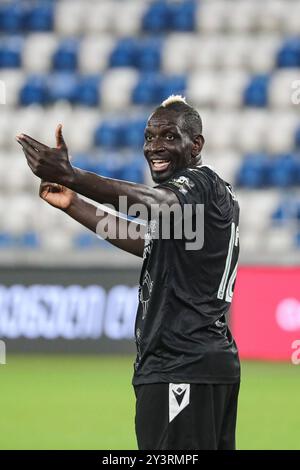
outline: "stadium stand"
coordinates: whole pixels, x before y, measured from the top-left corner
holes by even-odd
[[[147,116],[153,107],[169,95],[181,93],[196,106],[203,118],[205,139],[204,162],[213,166],[218,173],[236,186],[241,206],[241,258],[243,262],[300,263],[300,113],[300,37],[299,32],[300,4],[297,0],[162,0],[56,0],[18,1],[0,3],[0,81],[5,84],[5,104],[1,104],[0,125],[0,256],[10,262],[34,262],[43,253],[51,261],[53,249],[76,261],[97,250],[110,253],[111,247],[42,202],[37,197],[38,182],[30,173],[13,136],[24,131],[51,146],[56,123],[63,122],[65,136],[75,165],[111,177],[151,183],[142,155],[143,131]]]

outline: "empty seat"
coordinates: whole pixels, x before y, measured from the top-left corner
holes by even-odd
[[[257,1],[258,13],[256,23],[258,29],[266,32],[270,32],[279,31],[283,29],[283,22],[285,14],[285,10],[290,9],[290,15],[293,15],[293,6],[287,7],[286,2],[281,0],[266,0],[263,2]]]
[[[134,65],[139,68],[143,72],[149,72],[156,71],[160,69],[161,61],[161,55],[162,43],[160,39],[152,38],[139,42],[136,50],[135,63]]]
[[[234,1],[228,2],[227,13],[225,19],[226,28],[231,31],[246,32],[255,29],[257,22],[257,17],[259,16],[261,9],[261,4],[254,0],[250,2],[246,1]]]
[[[169,29],[177,31],[194,31],[196,24],[196,12],[198,5],[194,0],[183,0],[185,1],[171,3],[169,6],[169,24],[168,22]]]
[[[156,33],[164,31],[168,29],[169,19],[170,10],[169,5],[166,1],[159,0],[151,3],[145,13],[143,18],[142,23],[143,30],[152,33]]]
[[[211,34],[209,35],[199,35],[195,36],[194,41],[191,43],[189,52],[192,56],[192,69],[201,71],[201,70],[205,71],[207,69],[218,68],[220,60],[221,60],[223,51],[226,47],[227,37],[219,34]]]
[[[274,154],[285,153],[289,153],[293,149],[294,143],[294,136],[296,127],[299,121],[299,119],[296,113],[295,114],[284,110],[280,110],[271,114],[269,114],[268,125],[266,129],[264,139],[264,143],[265,147],[269,153]]]
[[[74,71],[77,69],[78,61],[78,50],[79,44],[77,39],[68,39],[63,40],[59,45],[53,56],[52,61],[53,68],[58,71]]]
[[[131,104],[131,96],[138,79],[138,75],[137,71],[131,68],[127,68],[115,68],[108,71],[103,77],[101,84],[101,102],[104,109],[112,110],[121,110],[125,111],[127,107]]]
[[[247,58],[247,62],[245,66],[255,73],[258,74],[264,74],[269,72],[275,67],[276,63],[276,55],[281,39],[279,35],[274,33],[275,34],[259,34],[258,36],[252,37],[252,43],[249,49]]]
[[[195,42],[196,38],[195,35],[187,33],[175,33],[167,36],[164,42],[162,50],[161,62],[162,70],[167,73],[185,73],[189,71],[194,65],[197,50],[195,46]]]
[[[125,37],[128,36],[137,35],[141,31],[142,27],[142,19],[148,6],[148,2],[141,2],[134,0],[124,0],[118,4],[118,15],[114,15],[112,22],[112,29],[116,35]]]
[[[22,106],[26,106],[36,104],[44,105],[48,103],[48,96],[47,77],[44,75],[33,75],[28,77],[26,81],[20,90],[19,101]]]
[[[209,71],[204,70],[203,73],[197,72],[191,73],[188,78],[187,83],[187,96],[190,101],[196,106],[210,106],[214,105],[217,101],[217,90],[220,90],[221,84],[216,73]]]
[[[267,186],[269,173],[270,163],[267,155],[263,154],[249,154],[251,155],[246,155],[239,170],[237,174],[236,184],[248,188],[262,188]]]
[[[1,83],[3,84],[2,88],[2,95],[5,95],[5,104],[8,106],[14,106],[18,103],[20,90],[24,82],[25,73],[22,69],[5,69],[1,71]]]
[[[299,68],[292,68],[290,69],[281,69],[277,71],[273,74],[269,89],[269,103],[271,107],[278,108],[294,108],[293,96],[295,88],[293,88],[293,84],[299,80]]]
[[[52,65],[52,57],[57,46],[57,38],[53,34],[43,33],[36,33],[28,36],[25,41],[24,46],[22,57],[23,61],[23,65],[26,71],[33,73],[48,72]]]
[[[29,31],[39,31],[43,32],[48,31],[53,31],[54,8],[54,4],[48,1],[49,2],[39,2],[36,4],[32,4],[26,11],[24,21],[24,28]]]
[[[85,22],[86,15],[88,14],[87,1],[77,0],[76,1],[70,0],[63,0],[56,3],[55,8],[54,23],[54,27],[56,32],[65,36],[71,36],[82,33],[86,25]]]
[[[220,0],[218,1],[209,1],[201,2],[201,4],[196,11],[195,20],[197,30],[204,33],[218,32],[225,29],[225,21],[227,10],[228,4]]]
[[[88,75],[79,77],[75,92],[74,101],[75,104],[83,106],[98,106],[100,103],[100,75]]]
[[[291,196],[283,199],[274,209],[272,213],[272,221],[276,224],[286,225],[291,223],[295,224],[297,220],[300,220],[300,201],[299,197],[295,196]]]
[[[209,132],[205,131],[206,144],[212,148],[216,151],[221,150],[225,151],[229,150],[233,148],[236,136],[237,120],[237,116],[232,112],[229,116],[227,112],[220,112],[214,114],[213,125],[210,129]]]
[[[271,116],[269,121],[269,114],[262,109],[250,108],[252,109],[247,109],[241,112],[239,122],[237,126],[238,131],[236,134],[235,142],[238,149],[243,153],[255,153],[260,151],[265,148],[266,133],[270,124]]]
[[[272,163],[269,170],[268,181],[271,185],[284,188],[292,186],[299,184],[300,180],[300,159],[296,155],[290,154],[280,155],[277,157],[272,159]]]
[[[130,120],[126,123],[125,129],[124,136],[124,145],[125,145],[132,148],[142,148],[144,141],[144,132],[146,125],[147,121],[146,118],[138,118]]]
[[[229,69],[221,73],[217,72],[220,80],[220,89],[217,94],[216,101],[216,105],[222,108],[222,107],[230,109],[236,108],[240,108],[242,104],[243,100],[243,92],[247,83],[248,78],[246,72],[241,69]]]
[[[123,146],[124,142],[125,123],[121,120],[112,120],[108,121],[103,121],[100,126],[96,128],[95,133],[95,146],[101,146],[109,148],[114,148]]]
[[[290,229],[283,227],[273,227],[268,232],[266,236],[267,243],[265,244],[265,248],[267,252],[272,253],[279,253],[281,258],[284,253],[288,253],[292,251],[294,241],[294,237]]]
[[[9,134],[9,130],[11,130],[11,125],[12,119],[14,115],[14,112],[8,108],[5,113],[0,113],[0,147],[2,152],[4,148],[5,149],[7,153],[7,147],[11,148],[12,143],[12,139],[11,141]],[[1,179],[1,174],[0,177]]]
[[[91,32],[109,32],[113,23],[116,12],[116,4],[108,0],[101,0],[101,2],[89,1],[88,4],[85,0],[84,5],[86,12],[85,25],[85,30]]]
[[[162,82],[162,77],[158,74],[142,74],[139,79],[134,88],[132,92],[132,100],[134,104],[143,105],[150,105],[157,104],[160,102]]]
[[[261,107],[265,107],[268,105],[269,93],[270,79],[271,79],[270,75],[266,74],[260,74],[262,75],[257,75],[251,78],[249,82],[244,91],[244,103],[246,106]]]
[[[72,119],[73,112],[71,104],[65,101],[59,101],[48,108],[44,110],[43,117],[40,121],[39,125],[36,129],[36,134],[31,136],[47,145],[51,146],[55,146],[55,130],[58,124],[62,123],[66,129],[69,123]],[[72,150],[70,146],[70,151]]]
[[[13,2],[9,3],[0,5],[0,31],[7,33],[18,33],[22,31],[24,25],[24,21],[26,13],[26,9],[24,4],[20,2]]]
[[[72,102],[75,100],[78,83],[78,77],[70,72],[59,72],[51,74],[47,79],[47,83],[48,97],[49,102],[62,101],[67,101]]]
[[[112,36],[104,34],[93,35],[89,35],[83,38],[81,42],[79,50],[78,63],[80,70],[84,73],[96,73],[100,71],[104,71],[109,65],[109,58],[112,52],[113,48],[115,44],[115,40]]]
[[[20,68],[22,64],[22,52],[23,42],[22,38],[18,37],[12,37],[8,39],[2,39],[0,42],[0,69]]]
[[[277,66],[281,68],[294,68],[300,66],[300,37],[294,37],[286,40],[278,51],[277,56]]]

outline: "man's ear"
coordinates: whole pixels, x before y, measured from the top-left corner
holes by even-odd
[[[200,154],[205,142],[205,140],[203,136],[201,135],[199,135],[195,137],[193,141],[192,152],[191,150],[192,157],[196,157]]]

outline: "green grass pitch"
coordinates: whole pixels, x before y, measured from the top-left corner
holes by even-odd
[[[131,383],[133,368],[133,358],[116,356],[50,355],[8,355],[7,365],[0,365],[0,423],[1,427],[0,442],[0,449],[137,449],[134,430],[134,395]],[[239,405],[237,443],[238,449],[299,449],[300,401],[300,367],[287,363],[243,362],[242,367],[242,381]]]

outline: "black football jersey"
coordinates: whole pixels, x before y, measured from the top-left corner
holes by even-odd
[[[145,238],[143,265],[140,278],[139,301],[135,327],[137,354],[134,370],[133,384],[162,383],[236,383],[240,377],[240,367],[237,348],[227,323],[227,314],[230,307],[236,278],[239,250],[239,206],[235,195],[230,185],[221,179],[214,170],[205,164],[194,168],[188,168],[177,172],[167,181],[157,186],[169,189],[175,193],[183,210],[187,204],[191,210],[191,219],[196,218],[198,209],[202,207],[203,221],[203,243],[201,247],[187,249],[186,236],[165,238],[157,235],[157,220],[150,220]]]

